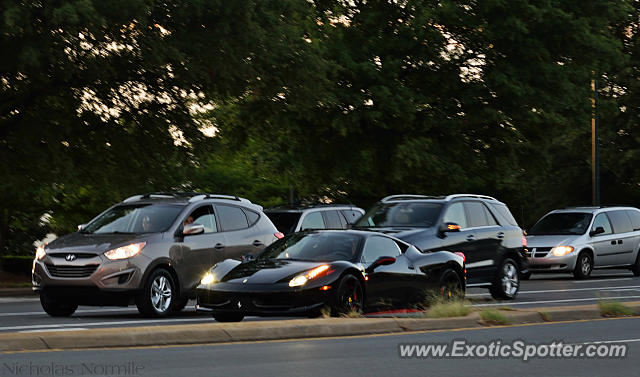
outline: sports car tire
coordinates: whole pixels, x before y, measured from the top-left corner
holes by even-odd
[[[334,304],[332,308],[332,315],[336,316],[356,314],[363,312],[363,308],[364,298],[362,286],[359,280],[353,274],[346,274],[341,280],[338,286]]]

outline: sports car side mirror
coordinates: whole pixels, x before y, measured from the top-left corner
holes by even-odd
[[[204,233],[205,229],[203,225],[199,224],[187,224],[186,226],[185,224],[183,231],[182,230],[183,235],[194,235]]]
[[[388,256],[384,256],[380,257],[371,264],[365,271],[365,272],[370,273],[374,271],[377,267],[384,265],[388,265],[392,264],[396,262],[396,258]]]
[[[590,237],[591,236],[595,236],[596,235],[605,233],[605,231],[603,227],[597,227],[596,229],[589,232]]]

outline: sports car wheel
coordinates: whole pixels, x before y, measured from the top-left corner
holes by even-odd
[[[341,280],[337,290],[336,301],[332,311],[334,315],[347,315],[351,313],[362,313],[363,309],[363,292],[361,282],[353,275],[347,274]]]
[[[239,314],[217,314],[213,316],[216,321],[221,322],[239,322],[243,320],[244,316],[245,315]]]
[[[510,258],[506,258],[502,263],[498,269],[496,279],[490,289],[490,293],[494,299],[505,299],[509,300],[515,298],[519,289],[519,277],[518,268],[516,262]]]
[[[462,283],[458,274],[454,270],[450,269],[445,269],[442,273],[440,277],[439,284],[439,296],[445,299],[453,299],[461,297],[463,295],[462,288]]]

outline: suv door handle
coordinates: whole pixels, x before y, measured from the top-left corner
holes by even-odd
[[[611,243],[611,245],[616,245],[617,243],[617,241],[616,240],[612,240]]]
[[[471,241],[475,239],[474,235],[469,235],[466,237],[467,241]]]
[[[254,240],[252,244],[257,247],[262,246],[263,244],[262,242],[258,240]]]
[[[222,249],[226,246],[220,243],[218,243],[214,246],[216,250],[217,249]]]
[[[500,232],[497,234],[497,238],[501,238],[500,239],[504,238],[504,232]]]
[[[623,244],[623,240],[618,240],[618,244]]]

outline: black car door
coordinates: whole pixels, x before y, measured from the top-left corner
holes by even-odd
[[[471,263],[475,263],[480,261],[480,257],[476,252],[477,247],[476,238],[477,230],[470,228],[464,204],[462,201],[452,203],[446,208],[440,225],[448,223],[454,223],[460,226],[460,231],[454,232],[446,232],[440,235],[440,241],[439,250],[446,250],[452,252],[462,252],[465,256],[467,265]],[[473,264],[471,269],[468,268],[468,273],[467,275],[470,281],[474,275]]]
[[[407,288],[411,287],[412,275],[409,271],[409,261],[403,256],[399,247],[396,242],[389,238],[384,236],[370,236],[366,241],[363,250],[361,262],[366,269],[368,267],[380,257],[392,257],[396,258],[396,262],[392,264],[379,266],[367,274],[367,292],[365,305],[370,308],[378,308],[382,309],[397,306],[406,303],[408,295]]]
[[[495,274],[495,269],[497,266],[497,259],[502,241],[506,235],[493,216],[482,202],[478,201],[465,201],[464,204],[468,222],[469,230],[473,236],[471,251],[466,257],[466,266],[471,284],[490,281]]]

